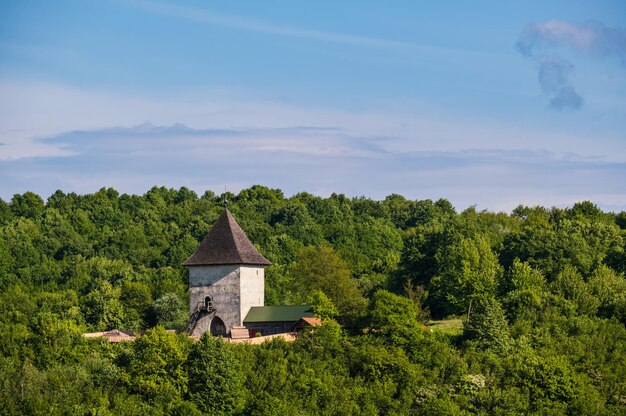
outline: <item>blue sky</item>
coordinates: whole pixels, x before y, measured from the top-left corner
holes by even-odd
[[[626,211],[626,4],[622,1],[452,2],[284,1],[242,2],[105,0],[101,1],[28,1],[0,3],[0,197],[6,200],[30,189],[46,197],[57,189],[84,193],[111,186],[126,193],[144,193],[153,185],[236,192],[255,183],[283,189],[287,195],[303,191],[325,196],[333,192],[379,199],[396,192],[411,199],[448,198],[459,210],[475,204],[479,209],[511,211],[517,204],[563,206],[590,199],[606,210]]]

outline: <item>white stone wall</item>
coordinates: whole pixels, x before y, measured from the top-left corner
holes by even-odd
[[[240,295],[241,297],[240,312],[241,321],[239,325],[243,325],[243,320],[252,306],[264,306],[264,268],[256,266],[241,266],[240,270]]]
[[[233,326],[243,325],[243,320],[252,306],[264,306],[264,268],[256,266],[226,265],[218,266],[189,266],[190,306],[190,314],[196,310],[198,302],[204,302],[205,296],[211,296],[216,312],[210,315],[203,315],[199,320],[192,335],[199,335],[210,330],[210,323],[214,316],[220,317],[226,326],[228,334]]]
[[[214,306],[217,310],[214,314],[202,316],[191,335],[200,335],[210,329],[210,323],[214,316],[218,316],[223,320],[229,333],[231,326],[239,325],[242,319],[240,309],[240,265],[221,265],[219,266],[197,266],[189,267],[190,299],[190,314],[195,311],[198,302],[204,302],[205,296],[211,296],[213,301]]]

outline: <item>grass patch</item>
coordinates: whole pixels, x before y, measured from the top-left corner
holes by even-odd
[[[432,330],[436,330],[452,335],[458,335],[462,334],[463,330],[463,320],[456,318],[455,319],[433,320],[428,321],[426,325]]]

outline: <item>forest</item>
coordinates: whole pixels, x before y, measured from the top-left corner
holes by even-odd
[[[236,194],[206,192],[200,196],[188,188],[154,187],[143,195],[121,194],[111,187],[86,195],[57,191],[46,199],[29,191],[0,202],[0,415],[396,415],[626,415],[626,212],[605,212],[587,200],[566,208],[517,206],[511,213],[480,211],[471,206],[459,213],[448,200],[411,200],[395,193],[382,200],[333,194],[325,198],[301,192],[287,198],[281,190],[255,185]],[[226,205],[258,250],[273,263],[266,270],[266,305],[309,304],[324,323],[291,343],[276,340],[259,345],[234,344],[206,335],[195,343],[184,332],[188,317],[188,275],[181,263],[193,252]],[[83,333],[111,329],[146,330],[136,341],[115,344],[83,337]]]

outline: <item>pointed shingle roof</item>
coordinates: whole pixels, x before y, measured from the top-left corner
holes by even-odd
[[[216,265],[236,264],[257,265],[266,266],[272,264],[261,255],[250,241],[227,209],[224,210],[216,222],[213,227],[205,237],[195,252],[182,265],[187,266]]]

